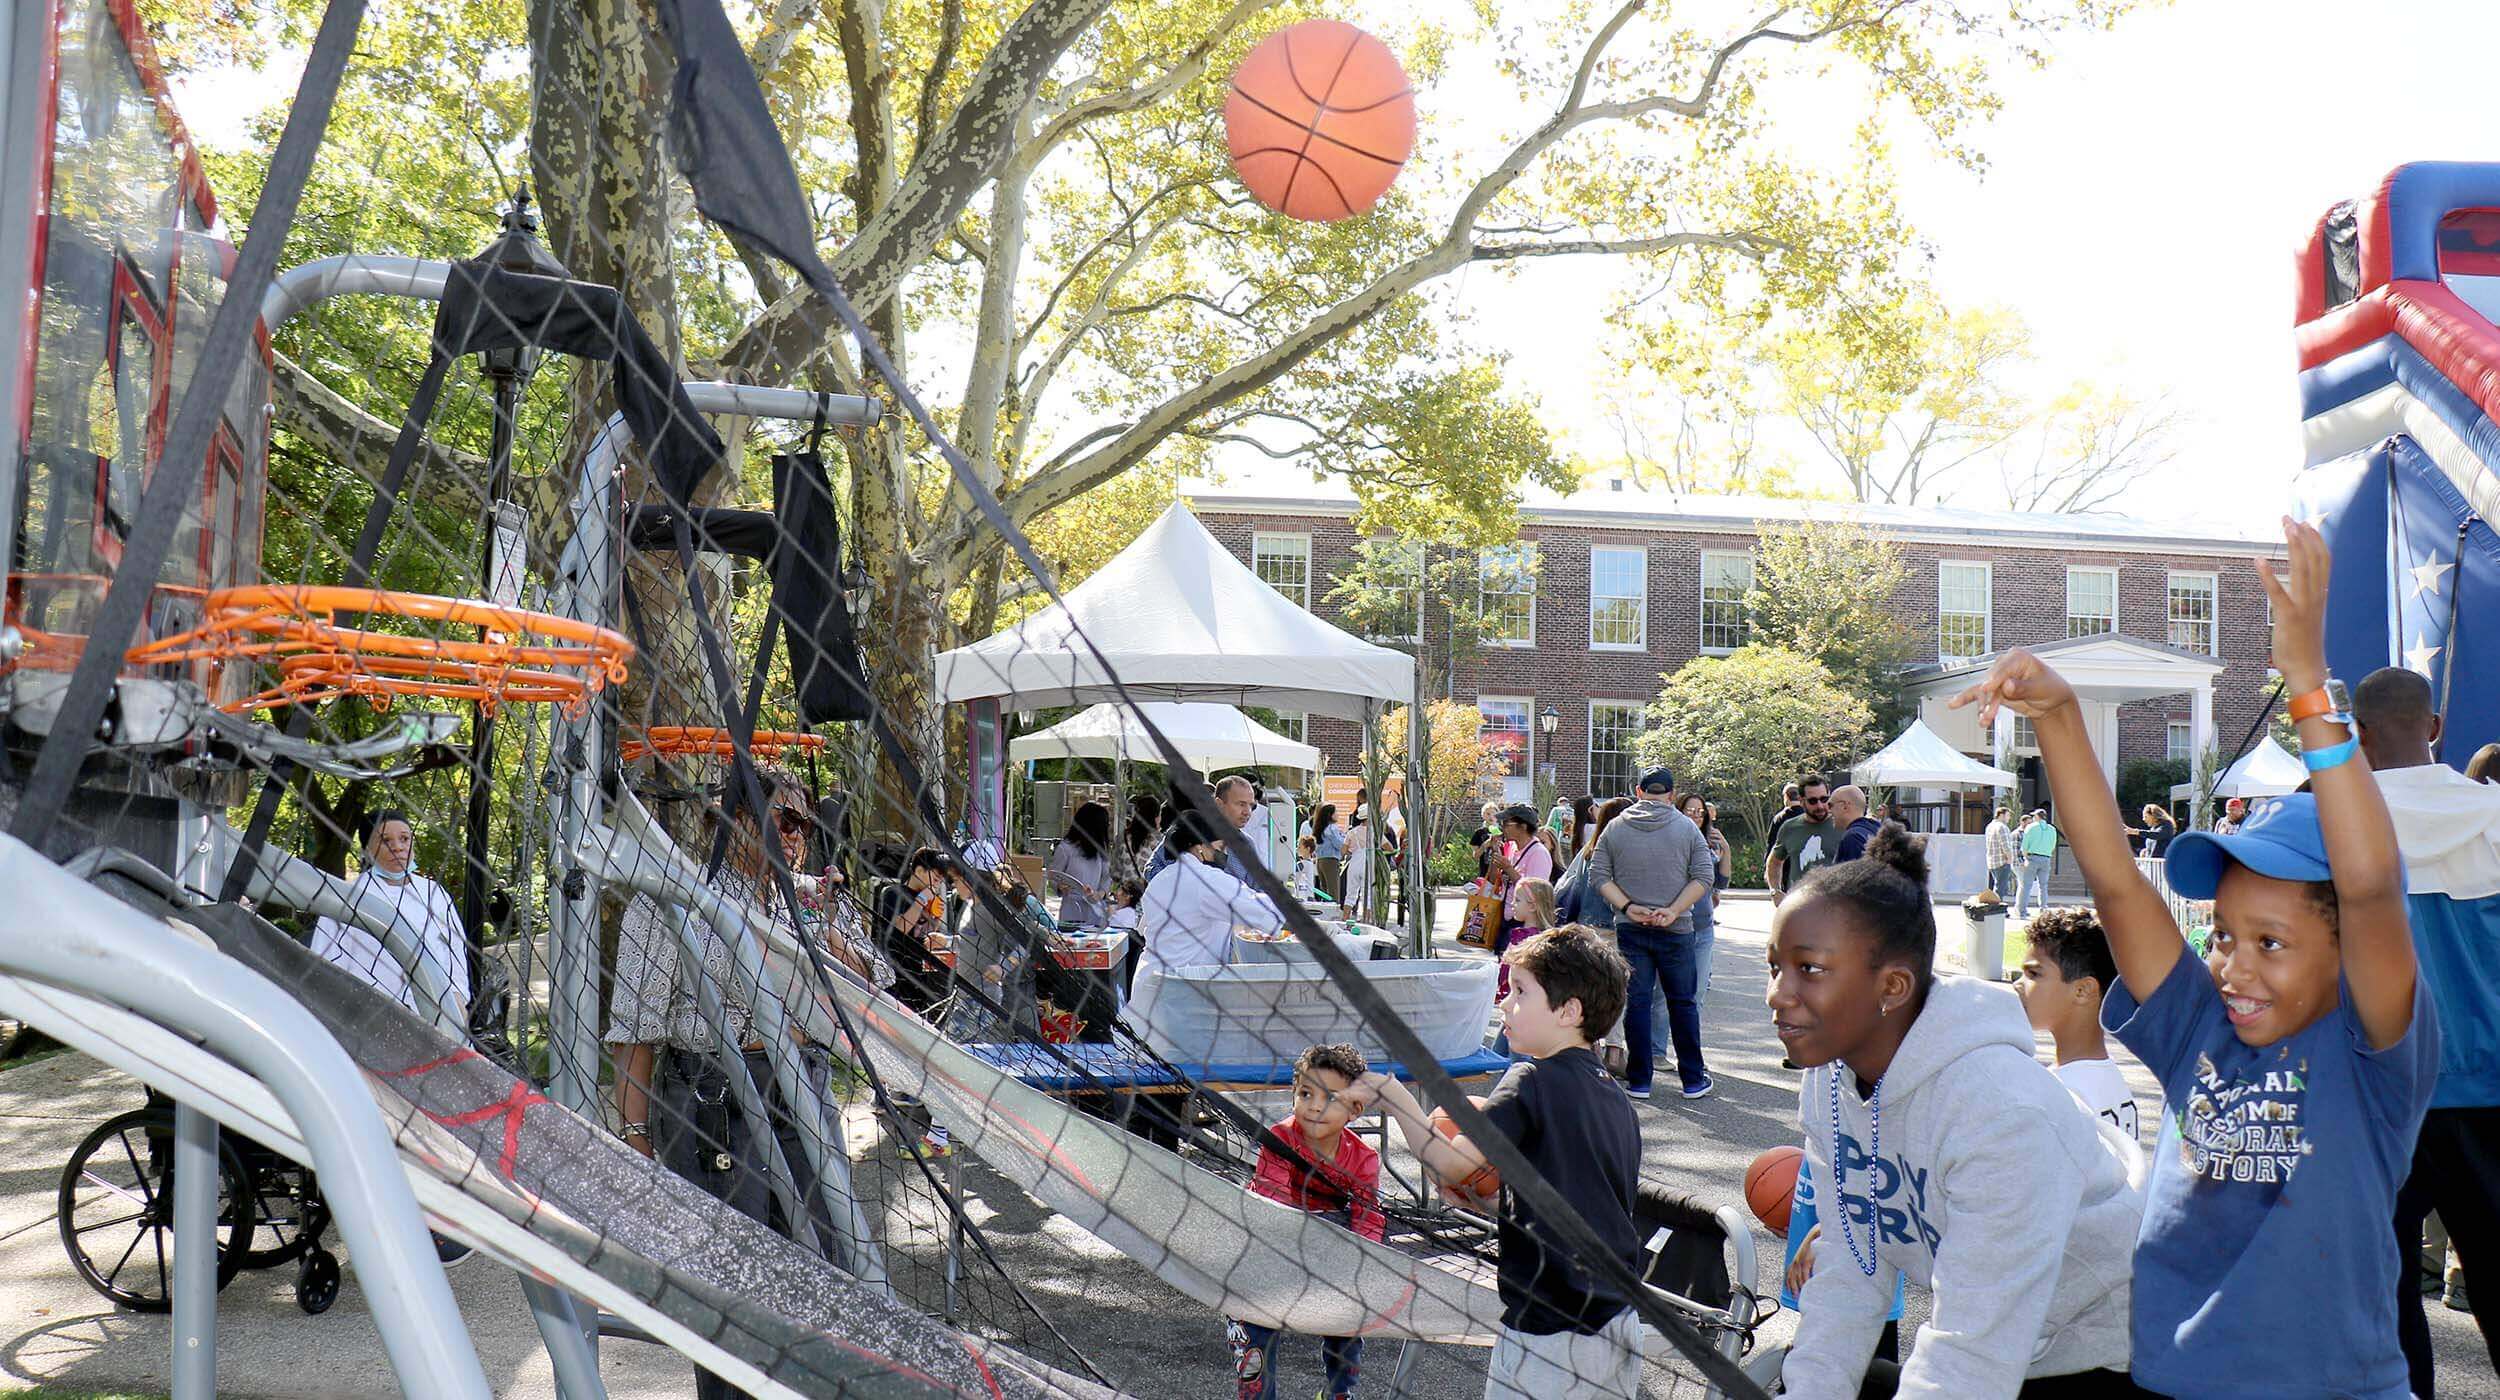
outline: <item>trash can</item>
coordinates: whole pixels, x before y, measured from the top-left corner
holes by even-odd
[[[1963,904],[1966,923],[1965,934],[1964,959],[1969,975],[1992,982],[2005,981],[2004,948],[2007,914],[2007,906],[2000,901],[1971,900]]]

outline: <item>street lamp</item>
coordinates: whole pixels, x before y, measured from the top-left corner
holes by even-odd
[[[1561,719],[1560,713],[1550,702],[1539,712],[1538,721],[1541,734],[1550,739],[1556,732]]]

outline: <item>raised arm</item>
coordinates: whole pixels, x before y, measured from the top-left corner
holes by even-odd
[[[2064,833],[2089,886],[2121,977],[2140,996],[2149,996],[2170,973],[2186,944],[2165,902],[2135,865],[2112,789],[2086,735],[2075,693],[2063,678],[2027,650],[2015,649],[2000,657],[1984,680],[1953,697],[1952,709],[1978,704],[1982,729],[1992,726],[1999,705],[2032,719],[2057,810],[2066,823]]]
[[[2346,720],[2314,713],[2298,721],[2303,755],[2313,760],[2341,759],[2313,769],[2310,780],[2336,895],[2342,961],[2355,1012],[2373,1048],[2385,1050],[2404,1038],[2411,1026],[2418,970],[2405,903],[2402,858],[2384,799]],[[2274,611],[2274,658],[2288,694],[2297,700],[2325,686],[2324,625],[2330,554],[2317,530],[2288,518],[2284,522],[2290,576],[2278,576],[2268,560],[2255,565]]]

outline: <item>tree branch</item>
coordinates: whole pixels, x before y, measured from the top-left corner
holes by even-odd
[[[1018,157],[1033,165],[1076,130],[1100,119],[1143,109],[1171,95],[1203,73],[1214,50],[1248,18],[1275,5],[1279,0],[1237,0],[1176,63],[1150,80],[1127,89],[1083,101],[1052,118]]]
[[[964,12],[962,0],[945,0],[941,15],[939,40],[918,96],[915,131],[917,141],[925,145],[937,123],[937,107],[942,95],[943,86],[958,51],[964,27]]]
[[[828,262],[834,276],[864,315],[886,304],[907,274],[952,228],[979,188],[996,174],[1017,134],[1016,115],[1029,104],[1059,56],[1099,18],[1111,0],[1034,0],[1007,28],[974,77],[969,92],[934,137],[926,138],[889,199],[869,216],[857,234]],[[723,352],[722,361],[762,383],[784,383],[822,350],[833,318],[810,290],[789,295],[766,310]]]
[[[273,402],[280,422],[307,439],[325,447],[342,462],[379,481],[390,447],[399,435],[400,425],[375,416],[348,400],[285,355],[274,356]],[[483,459],[442,446],[428,435],[421,444],[423,478],[429,489],[442,489],[455,500],[482,504],[490,465]]]

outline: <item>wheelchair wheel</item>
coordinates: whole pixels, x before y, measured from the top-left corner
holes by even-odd
[[[326,1206],[312,1186],[311,1171],[264,1149],[250,1173],[256,1231],[241,1267],[257,1271],[295,1262],[316,1245],[329,1220]]]
[[[62,1174],[57,1196],[59,1233],[72,1266],[91,1287],[120,1306],[143,1313],[170,1310],[174,1223],[174,1114],[168,1109],[137,1109],[118,1116],[97,1127],[77,1148]],[[256,1222],[242,1161],[222,1133],[219,1146],[217,1286],[222,1290],[242,1265]]]
[[[313,1247],[304,1253],[295,1288],[295,1296],[300,1309],[308,1315],[317,1315],[325,1311],[336,1301],[342,1280],[341,1268],[335,1255],[324,1249]]]

